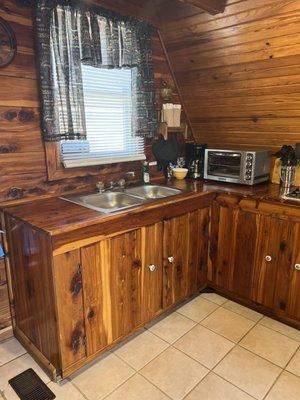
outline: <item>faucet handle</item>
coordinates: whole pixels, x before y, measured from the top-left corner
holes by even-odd
[[[124,179],[120,179],[118,182],[118,184],[122,189],[125,188],[126,182],[126,180]]]
[[[96,183],[96,188],[97,188],[99,193],[102,193],[104,191],[105,187],[105,186],[104,182],[100,181]]]

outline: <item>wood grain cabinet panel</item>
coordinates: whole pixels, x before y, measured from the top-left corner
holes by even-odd
[[[86,358],[86,346],[83,297],[82,282],[82,268],[79,249],[60,255],[54,257],[54,276],[59,332],[59,339],[61,363],[63,369],[69,367],[76,362]]]
[[[216,200],[212,207],[211,237],[210,248],[210,264],[208,278],[213,284],[223,289],[227,290],[245,298],[251,298],[253,281],[254,270],[258,240],[260,221],[260,215],[254,212],[243,210],[229,204],[219,204]]]
[[[270,309],[274,308],[274,299],[278,265],[278,253],[280,242],[280,237],[285,225],[285,221],[265,215],[261,217],[261,222],[259,232],[259,238],[256,257],[256,261],[254,267],[254,274],[252,292],[252,299],[256,302]]]
[[[109,282],[111,303],[111,307],[113,314],[112,329],[114,341],[115,340],[130,333],[134,328],[140,324],[142,320],[141,299],[141,290],[140,292],[142,274],[141,271],[141,230],[136,230],[114,237],[110,241],[110,271]]]
[[[300,223],[292,220],[285,223],[280,231],[280,241],[277,243],[278,247],[277,276],[275,290],[274,307],[275,311],[279,314],[287,315],[293,318],[300,318],[300,312],[299,308],[300,304],[300,273],[298,264],[300,264]]]
[[[84,315],[86,332],[86,337],[87,355],[89,356],[104,348],[113,341],[112,331],[111,295],[109,286],[110,266],[109,240],[104,240],[95,244],[81,248],[81,260],[83,272]]]
[[[300,313],[299,309],[300,303],[300,273],[298,265],[300,262],[300,223],[292,219],[284,219],[267,216],[263,216],[262,219],[259,240],[259,246],[255,268],[253,291],[253,299],[258,303],[271,309],[279,315],[286,315],[292,318],[299,319]]]
[[[293,229],[293,234],[292,247],[293,249],[291,270],[289,280],[289,290],[287,298],[287,314],[294,319],[300,320],[300,223],[295,223]]]
[[[115,236],[86,247],[81,248],[81,259],[83,271],[83,288],[87,351],[88,356],[94,354],[122,337],[127,335],[139,326],[147,322],[162,311],[162,222]]]
[[[144,227],[141,229],[142,263],[141,292],[142,322],[144,323],[148,322],[159,314],[163,308],[163,223],[160,222],[155,224]]]
[[[165,308],[179,302],[196,291],[200,287],[205,286],[206,282],[207,253],[209,215],[209,209],[205,208],[176,217],[164,221],[164,296],[164,306]]]

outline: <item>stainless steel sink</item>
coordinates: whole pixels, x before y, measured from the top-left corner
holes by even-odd
[[[63,199],[104,213],[110,213],[116,211],[122,210],[127,208],[139,205],[145,202],[143,199],[137,197],[131,196],[121,192],[107,192],[102,194],[95,194],[76,196],[72,197],[64,198]]]
[[[63,199],[94,210],[105,213],[111,213],[117,211],[144,204],[150,201],[180,194],[181,190],[158,185],[143,185],[125,189],[125,192],[112,191],[108,191],[104,193],[97,193],[66,197],[61,198]]]
[[[180,190],[158,185],[142,185],[144,186],[139,186],[131,188],[125,189],[125,193],[143,198],[144,199],[158,199],[176,195],[181,193],[182,191]]]

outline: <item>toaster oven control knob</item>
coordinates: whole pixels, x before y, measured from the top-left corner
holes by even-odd
[[[247,162],[246,165],[247,167],[251,167],[252,166],[252,162]]]
[[[251,175],[247,174],[246,176],[246,180],[250,180],[251,179]]]
[[[248,154],[246,158],[248,161],[252,161],[253,159],[253,155],[252,154]]]

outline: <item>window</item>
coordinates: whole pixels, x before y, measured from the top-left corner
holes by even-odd
[[[131,69],[103,69],[90,66],[82,65],[82,72],[86,123],[87,141],[66,141],[62,142],[62,155],[64,166],[68,167],[87,166],[113,163],[125,161],[141,160],[145,159],[144,152],[144,139],[132,136],[132,95],[131,91],[132,83],[132,73]]]

